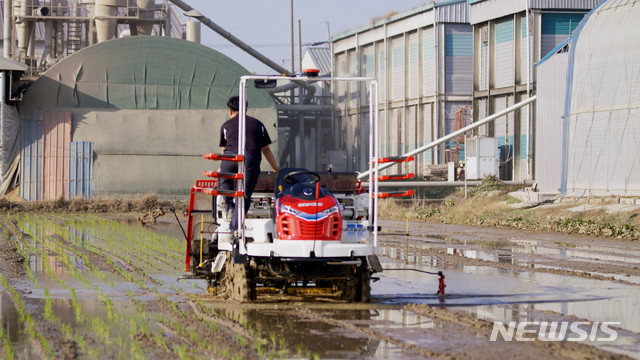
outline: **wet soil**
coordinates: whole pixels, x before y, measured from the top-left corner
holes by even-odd
[[[196,358],[237,359],[272,358],[480,359],[507,358],[609,359],[640,358],[640,333],[638,289],[640,285],[640,251],[625,241],[540,232],[434,224],[411,223],[409,236],[405,236],[405,222],[383,222],[379,255],[384,269],[398,269],[375,274],[370,304],[349,304],[331,296],[294,295],[260,292],[255,303],[238,303],[228,299],[227,292],[207,293],[204,281],[176,281],[184,268],[184,238],[171,213],[157,219],[157,223],[141,227],[136,220],[140,213],[123,214],[39,213],[20,212],[0,215],[0,271],[2,275],[0,351],[3,359],[61,358],[66,359]],[[616,342],[489,341],[494,321],[583,321],[587,323],[618,322]],[[417,271],[446,273],[446,296],[437,296],[438,277]]]

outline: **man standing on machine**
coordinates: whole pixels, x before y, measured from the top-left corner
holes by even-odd
[[[244,210],[246,215],[251,203],[251,196],[257,183],[260,173],[260,167],[263,153],[273,170],[278,172],[279,168],[274,156],[269,147],[272,142],[264,124],[259,120],[247,115],[245,129],[245,163]],[[230,118],[221,127],[219,144],[224,154],[238,154],[238,138],[239,96],[234,96],[228,99],[227,105]],[[232,197],[225,197],[226,207],[226,213],[232,212],[230,224],[230,232],[227,236],[223,235],[220,241],[232,241],[234,232],[238,229],[238,210]],[[221,161],[220,172],[238,173],[238,163],[229,161]],[[222,178],[219,185],[222,190],[234,190],[234,180]]]

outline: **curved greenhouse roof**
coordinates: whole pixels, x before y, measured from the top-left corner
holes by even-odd
[[[52,67],[29,88],[24,98],[25,104],[44,106],[131,109],[223,109],[230,93],[237,93],[237,86],[240,76],[248,74],[247,70],[228,57],[210,48],[184,40],[153,36],[138,36],[111,40],[88,47],[70,56]],[[265,91],[249,91],[250,107],[257,108],[273,106],[273,101]]]
[[[81,50],[52,67],[29,87],[19,105],[21,121],[21,194],[26,200],[47,199],[77,195],[105,197],[142,194],[152,192],[162,195],[186,195],[196,179],[201,178],[204,170],[215,170],[219,164],[201,158],[204,153],[219,152],[218,139],[221,124],[228,119],[226,104],[229,97],[237,94],[240,77],[249,74],[247,70],[231,59],[213,49],[183,40],[164,37],[140,36],[110,40]],[[277,139],[275,102],[266,91],[247,86],[248,114],[261,119],[269,131],[272,139]],[[72,185],[83,182],[82,192],[74,193]],[[84,190],[89,183],[91,191]]]

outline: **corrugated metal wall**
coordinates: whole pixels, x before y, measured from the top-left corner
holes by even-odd
[[[471,26],[464,24],[446,24],[445,29],[445,92],[449,94],[469,94],[472,90],[473,34]]]
[[[69,161],[68,184],[68,198],[70,199],[79,196],[87,198],[91,198],[93,194],[93,142],[75,142],[71,141],[69,145]]]
[[[26,120],[21,121],[21,149],[20,172],[20,196],[28,201],[35,201],[41,199],[42,181],[42,138],[43,132],[42,121]]]
[[[480,58],[479,79],[478,90],[484,91],[489,89],[489,73],[490,75],[489,68],[489,49],[488,42],[482,42],[480,46]]]
[[[537,8],[542,9],[549,8],[572,9],[590,9],[598,5],[603,0],[529,0],[531,8]]]
[[[423,115],[422,127],[421,136],[420,140],[421,144],[426,144],[431,142],[435,140],[434,133],[435,129],[434,118],[434,104],[432,103],[430,104],[425,104],[422,111]],[[434,164],[433,151],[432,149],[425,151],[421,157],[420,169],[426,170],[428,164]]]
[[[399,120],[401,120],[401,114],[396,107],[387,113],[391,116],[388,120],[389,128],[388,126],[387,140],[387,153],[391,156],[398,155],[399,145],[399,139],[401,135],[399,127]]]
[[[388,116],[387,115],[388,111],[379,111],[379,138],[381,145],[379,148],[380,155],[383,157],[390,156],[388,146],[388,142],[385,144],[386,139],[385,134],[388,134],[389,128],[387,120]]]
[[[358,62],[357,62],[359,54],[355,50],[348,53],[348,63],[347,76],[359,76],[359,72],[357,66]],[[351,94],[349,98],[349,107],[354,108],[358,108],[358,101],[359,95],[356,88],[350,88],[355,86],[353,83],[348,85],[350,91],[348,92]]]
[[[437,7],[439,22],[448,23],[469,23],[469,8],[465,1],[455,3],[450,3],[445,6],[441,6]]]
[[[434,30],[433,27],[422,29],[423,43],[423,95],[428,96],[434,95],[435,91],[434,85],[435,79],[435,65],[436,61],[435,50]]]
[[[419,95],[420,69],[418,38],[418,32],[412,32],[408,37],[408,43],[409,47],[408,52],[408,78],[409,84],[407,98],[417,98]]]
[[[387,88],[387,67],[385,62],[386,52],[385,54],[384,42],[379,42],[375,45],[377,46],[377,51],[376,56],[378,68],[377,78],[379,82],[379,97],[380,101],[386,101],[388,97]]]
[[[380,85],[381,117],[381,126],[380,130],[383,155],[389,156],[402,154],[434,140],[440,135],[446,134],[445,129],[452,129],[456,110],[463,103],[461,99],[470,98],[472,93],[473,43],[473,29],[468,23],[459,24],[468,21],[468,5],[463,0],[423,10],[405,18],[387,23],[384,28],[376,27],[343,35],[333,44],[335,63],[339,73],[343,56],[355,50],[360,51],[361,66],[359,70],[361,76],[370,76],[373,68]],[[434,155],[430,151],[419,157],[415,166],[420,176],[427,165],[433,163]],[[435,38],[434,17],[429,12],[434,9],[438,10],[437,16],[439,40]],[[435,107],[436,77],[440,80],[439,104]],[[437,107],[440,115],[434,114]],[[441,67],[436,69],[436,63]],[[393,167],[394,172],[399,167]]]
[[[498,88],[511,86],[515,83],[514,74],[515,59],[514,58],[514,24],[513,17],[509,16],[500,20],[496,21],[495,28],[495,42],[496,46],[495,53],[495,87]]]
[[[528,153],[530,156],[533,148],[533,143],[529,143],[529,149],[527,149],[527,139],[530,135],[528,133],[529,106],[533,106],[535,105],[530,105],[515,112],[516,116],[520,119],[520,124],[519,135],[520,145],[516,154],[519,154],[520,169],[516,169],[514,180],[518,180],[527,179],[529,175],[529,169]],[[534,134],[533,130],[529,129],[533,135]],[[525,100],[523,97],[520,101]]]
[[[63,112],[45,112],[43,121],[43,177],[43,200],[54,200],[61,197],[66,198],[68,187],[68,178],[67,173],[68,169],[69,143],[71,140],[71,112],[65,111]]]
[[[372,45],[361,48],[360,50],[362,54],[362,72],[363,76],[368,77],[376,77],[375,68],[375,49],[373,45]],[[369,105],[369,92],[368,85],[362,84],[363,90],[361,93],[361,101],[363,105]]]
[[[512,125],[509,120],[514,116],[504,116],[499,118],[495,120],[494,124],[494,133],[499,145],[503,145],[507,142],[510,131],[507,129],[513,129]],[[509,100],[509,96],[498,96],[493,99],[494,103],[494,109],[493,113],[497,113],[507,108],[507,103]],[[510,143],[514,143],[511,140]]]
[[[586,14],[583,13],[543,13],[541,21],[541,55],[544,56],[552,50],[572,33],[577,27]]]
[[[527,39],[531,40],[531,37],[527,37],[527,20],[525,16],[520,16],[521,28],[520,54],[520,78],[519,84],[527,84],[527,65],[531,65],[531,61],[527,62],[528,53],[527,44]],[[529,51],[533,51],[532,47]]]
[[[391,64],[392,71],[391,75],[392,87],[391,89],[392,93],[391,100],[404,100],[405,94],[405,56],[404,37],[399,37],[391,40],[391,55],[392,53]]]

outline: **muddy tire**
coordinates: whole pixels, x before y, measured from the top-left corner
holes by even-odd
[[[222,282],[224,291],[230,299],[240,302],[249,302],[256,299],[256,290],[254,278],[253,279],[251,268],[245,264],[234,264],[230,256],[225,263],[224,268],[224,276]]]
[[[226,265],[226,270],[225,274],[230,292],[230,299],[240,302],[249,302],[256,299],[256,294],[255,283],[253,279],[252,273],[248,265],[244,264],[236,264],[232,263],[231,259],[228,259]]]

